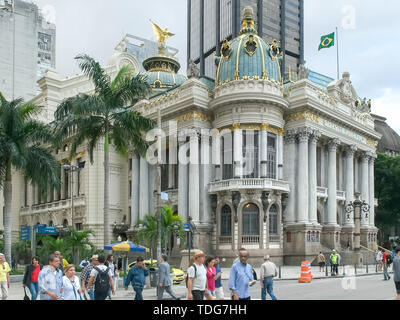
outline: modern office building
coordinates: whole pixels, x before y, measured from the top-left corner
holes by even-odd
[[[257,33],[268,43],[277,40],[281,49],[285,53],[281,65],[281,72],[286,75],[290,71],[296,73],[300,63],[304,61],[304,0],[188,0],[188,60],[194,60],[199,67],[202,75],[214,78],[216,73],[216,66],[214,60],[214,51],[218,56],[224,39],[230,40],[238,36],[241,28],[241,13],[245,6],[251,6],[256,14]]]
[[[7,99],[22,97],[26,100],[33,98],[40,92],[40,88],[36,81],[44,76],[46,70],[50,68],[55,68],[56,29],[55,25],[47,21],[36,4],[30,3],[20,0],[0,0],[0,90]]]

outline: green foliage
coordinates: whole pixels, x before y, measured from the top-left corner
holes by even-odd
[[[12,275],[24,275],[25,272],[21,270],[13,269],[12,269],[9,274]]]
[[[170,241],[172,235],[175,235],[183,241],[185,240],[185,235],[182,218],[179,216],[175,216],[172,208],[168,206],[164,206],[162,209],[161,222],[161,247],[166,249],[169,245]],[[156,246],[157,236],[157,221],[156,216],[152,215],[146,215],[143,219],[138,221],[135,227],[143,226],[136,235],[135,242],[150,248],[154,248]]]
[[[22,241],[22,240],[12,244],[12,249],[13,255],[18,263],[22,260],[23,264],[27,264],[31,262],[31,241]]]
[[[380,229],[379,236],[379,241],[381,245],[388,245],[388,237],[390,228],[394,226],[399,225],[400,221],[400,157],[391,157],[385,154],[378,154],[378,157],[375,162],[375,197],[378,198],[379,204],[378,208],[376,210],[376,226]]]

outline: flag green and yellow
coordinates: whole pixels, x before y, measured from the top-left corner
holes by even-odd
[[[321,37],[321,40],[318,51],[319,51],[322,49],[331,47],[335,45],[335,32],[332,33]]]

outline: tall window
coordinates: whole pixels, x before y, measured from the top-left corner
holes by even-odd
[[[243,158],[245,159],[243,165],[243,178],[257,178],[259,170],[258,166],[259,152],[259,132],[251,130],[243,130]]]
[[[232,179],[233,177],[233,134],[232,132],[228,134],[227,134],[222,137],[221,136],[222,154],[222,179],[225,180]]]
[[[65,170],[64,171],[64,199],[69,199],[69,191],[70,187],[69,176],[69,171]]]
[[[221,213],[221,218],[220,235],[223,236],[232,236],[232,216],[230,207],[227,205],[226,205],[222,208]]]
[[[24,207],[27,207],[28,205],[28,181],[27,177],[24,177]]]
[[[267,172],[267,178],[272,179],[276,179],[277,155],[277,146],[276,148],[277,140],[276,135],[270,134],[268,134],[268,151]]]
[[[255,235],[259,235],[259,210],[257,206],[253,204],[247,204],[243,209],[242,217],[243,221],[243,227],[242,234],[245,235],[250,236]]]
[[[274,205],[272,205],[270,209],[269,216],[269,234],[272,235],[278,235],[278,211],[276,206]]]

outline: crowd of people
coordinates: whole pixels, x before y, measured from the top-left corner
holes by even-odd
[[[43,266],[39,261],[38,257],[33,257],[30,264],[26,267],[22,286],[30,291],[32,300],[37,300],[40,295],[40,300],[111,300],[116,290],[118,271],[113,255],[93,255],[90,260],[86,256],[79,265],[82,270],[79,278],[76,274],[75,266],[63,258],[60,252],[56,251],[49,256],[47,265]],[[208,257],[201,251],[196,251],[187,270],[186,281],[187,297],[179,297],[174,293],[170,276],[171,270],[167,255],[161,255],[157,280],[157,299],[162,300],[165,291],[175,300],[186,298],[190,300],[225,300],[222,282],[222,270],[220,264],[220,257]],[[238,258],[233,262],[230,272],[228,285],[230,292],[230,300],[251,300],[249,288],[257,283],[257,274],[252,266],[248,263],[249,255],[248,251],[243,248],[238,251]],[[138,257],[135,264],[131,267],[124,283],[125,291],[131,285],[135,294],[135,300],[143,300],[143,290],[146,283],[146,279],[150,274],[142,257]],[[397,295],[396,299],[400,301],[400,247],[392,253],[378,251],[376,258],[379,270],[383,270],[384,280],[391,280],[388,269],[392,263]],[[274,278],[278,276],[278,270],[276,266],[271,260],[270,256],[266,255],[259,271],[259,277],[261,292],[261,299],[266,301],[268,293],[272,300],[277,300],[273,290]],[[8,290],[10,286],[10,266],[5,260],[5,255],[0,253],[0,300],[6,300],[8,296]],[[337,276],[341,258],[337,251],[333,250],[329,257],[332,275]],[[321,273],[327,266],[324,254],[320,252],[317,258]],[[28,298],[25,291],[25,298]]]

